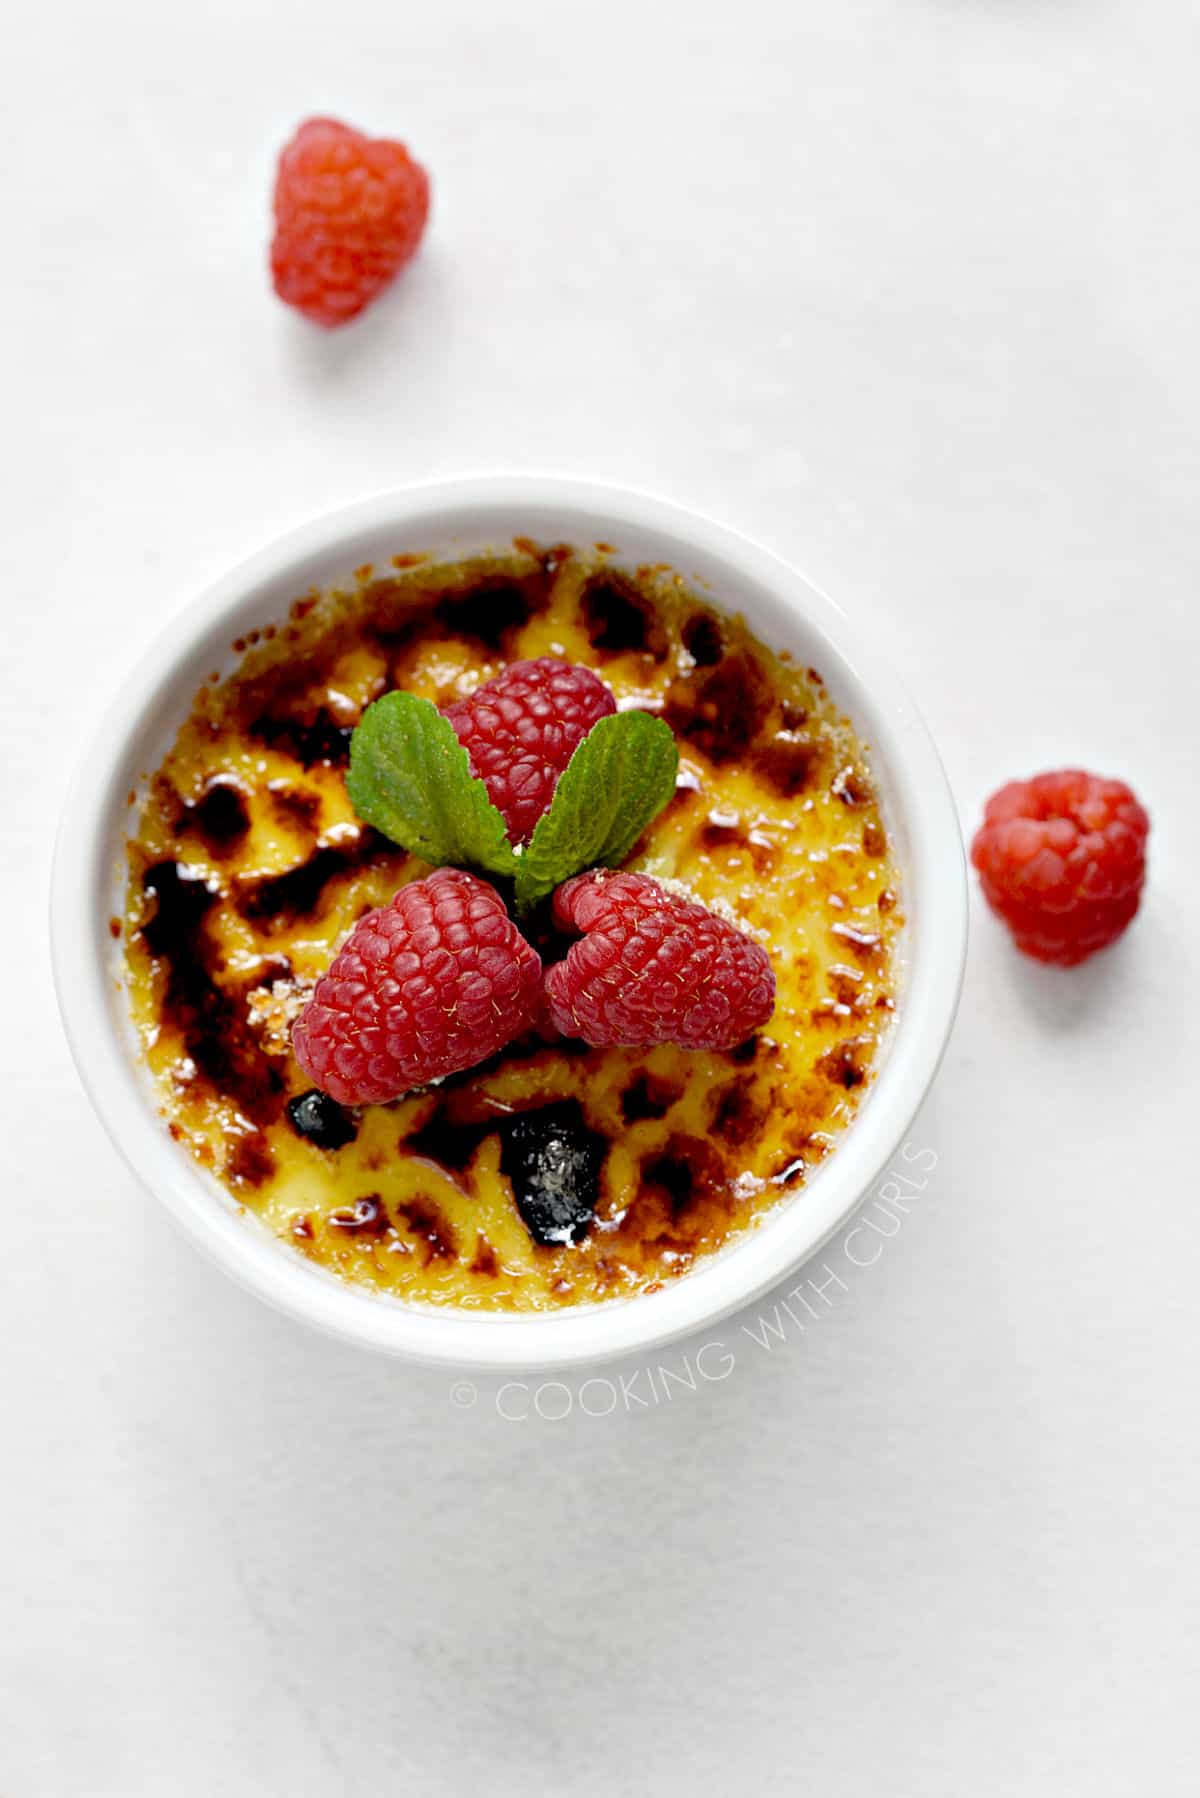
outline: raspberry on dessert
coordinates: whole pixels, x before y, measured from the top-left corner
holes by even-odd
[[[1044,962],[1071,967],[1118,939],[1137,912],[1145,874],[1145,849],[1150,819],[1128,785],[1079,770],[1062,770],[1007,784],[990,798],[970,852],[988,904],[1005,921],[1021,951]]]
[[[391,1102],[413,1088],[477,1064],[531,1028],[541,1009],[541,963],[535,951],[521,938],[493,887],[463,870],[442,869],[401,889],[387,905],[367,913],[354,927],[293,1028],[293,1048],[303,1070],[316,1086],[343,1106]]]
[[[680,897],[644,874],[597,871],[572,878],[557,890],[553,906],[555,922],[563,929],[581,932],[581,938],[546,975],[545,988],[552,1020],[561,1033],[594,1044],[642,1047],[669,1042],[691,1050],[735,1048],[768,1021],[775,1006],[775,978],[768,955],[757,942],[703,906]]]
[[[483,782],[492,801],[505,818],[511,841],[525,843],[551,802],[557,782],[580,742],[601,718],[615,712],[617,703],[608,687],[589,668],[548,657],[513,663],[499,676],[445,711],[469,757],[474,774]]]
[[[371,138],[335,120],[314,117],[301,125],[280,156],[274,194],[275,233],[271,249],[272,277],[277,295],[318,325],[333,328],[359,315],[392,280],[414,254],[426,225],[430,185],[425,171],[398,141]]]

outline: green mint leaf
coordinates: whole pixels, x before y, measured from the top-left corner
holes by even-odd
[[[601,718],[578,747],[558,782],[550,808],[541,818],[516,867],[516,896],[519,909],[527,910],[574,873],[599,865],[616,866],[627,856],[649,822],[662,810],[674,793],[679,754],[668,724],[643,712],[631,711]]]
[[[449,722],[429,700],[399,690],[384,695],[367,708],[351,739],[347,792],[357,815],[410,852],[437,866],[472,864],[498,874],[512,875],[516,864],[501,812],[493,805],[482,782],[472,775],[468,756]]]

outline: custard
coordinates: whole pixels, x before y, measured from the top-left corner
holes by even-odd
[[[663,567],[618,571],[605,549],[543,548],[521,539],[509,550],[450,565],[403,556],[386,572],[361,568],[350,590],[303,596],[279,624],[235,643],[237,671],[204,687],[144,796],[130,845],[124,936],[126,993],[167,1129],[252,1214],[292,1249],[343,1278],[401,1299],[487,1310],[541,1310],[656,1290],[786,1203],[804,1204],[804,1181],[835,1146],[870,1086],[894,1008],[901,896],[866,752],[815,670],[797,668]],[[346,1111],[313,1094],[290,1049],[290,1026],[353,923],[429,868],[356,819],[343,785],[350,735],[366,704],[396,686],[447,706],[518,659],[549,655],[592,665],[626,707],[658,713],[673,727],[681,755],[675,798],[646,830],[626,866],[681,884],[760,939],[773,959],[779,997],[774,1017],[756,1037],[727,1053],[616,1049],[524,1038],[485,1064],[389,1105]],[[535,1241],[514,1198],[514,1118],[535,1137],[541,1115],[571,1130],[596,1178],[590,1225],[570,1241]]]

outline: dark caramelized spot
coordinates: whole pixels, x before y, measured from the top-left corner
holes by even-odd
[[[830,790],[846,807],[857,808],[870,804],[874,796],[864,769],[853,764],[847,764],[839,769],[832,782]]]
[[[483,1234],[477,1234],[476,1249],[469,1269],[473,1273],[493,1278],[499,1274],[499,1265],[495,1250]]]
[[[794,1157],[785,1162],[770,1176],[772,1184],[786,1189],[802,1182],[806,1172],[806,1163],[801,1157]]]
[[[882,857],[886,852],[887,845],[885,833],[881,825],[876,820],[869,820],[864,823],[862,834],[862,845],[865,854],[874,858]]]
[[[288,1119],[296,1133],[316,1147],[324,1150],[335,1151],[356,1140],[358,1126],[353,1116],[328,1095],[315,1088],[290,1100],[286,1108]]]
[[[599,1195],[599,1180],[608,1144],[587,1126],[580,1104],[572,1099],[519,1114],[506,1122],[502,1130],[501,1171],[509,1178],[519,1213],[534,1242],[545,1245],[579,1242],[592,1221]]]
[[[183,814],[176,828],[176,835],[186,831],[194,832],[217,861],[230,855],[249,830],[250,820],[244,791],[231,779],[220,777],[209,781],[198,798],[184,803]]]
[[[260,958],[256,972],[256,986],[272,988],[281,984],[290,986],[292,993],[300,990],[293,978],[293,969],[290,957],[282,953],[265,954]]]
[[[484,577],[461,592],[445,594],[436,604],[433,613],[439,625],[449,634],[473,640],[492,652],[502,651],[507,637],[527,623],[544,598],[532,582],[506,578]],[[538,586],[544,585],[543,577],[538,576]]]
[[[272,783],[269,789],[272,806],[283,821],[304,830],[315,830],[321,809],[321,799],[319,793],[280,783]]]
[[[708,667],[718,665],[724,654],[724,638],[719,621],[712,612],[701,611],[692,615],[683,626],[681,634],[683,646],[698,667]]]
[[[140,933],[151,955],[169,958],[186,958],[195,948],[195,937],[205,915],[219,896],[199,871],[172,861],[163,861],[149,867],[143,876],[143,890],[156,900],[154,912],[141,926]]]
[[[426,1265],[436,1259],[454,1259],[457,1254],[457,1244],[453,1229],[432,1199],[423,1196],[397,1206],[397,1213],[404,1221],[410,1235],[424,1241],[426,1248]]]
[[[257,1187],[265,1183],[274,1171],[274,1155],[266,1137],[260,1131],[256,1130],[236,1139],[228,1151],[225,1164],[226,1174],[235,1185]]]
[[[886,914],[895,908],[897,901],[897,896],[889,887],[880,891],[877,902],[878,911],[882,914]]]
[[[862,1085],[866,1079],[874,1044],[871,1037],[857,1037],[840,1042],[820,1057],[816,1064],[817,1070],[832,1082],[852,1090]]]
[[[293,1237],[302,1242],[311,1242],[314,1237],[313,1221],[309,1214],[300,1214],[293,1218],[291,1225],[291,1233]]]
[[[643,1189],[665,1195],[673,1218],[677,1220],[695,1203],[720,1190],[725,1182],[725,1164],[711,1144],[701,1139],[674,1132],[668,1139],[665,1151],[644,1159],[641,1169]]]
[[[381,1237],[387,1233],[391,1225],[380,1193],[362,1195],[351,1207],[336,1208],[328,1214],[327,1222],[331,1228],[355,1236]]]
[[[757,660],[748,653],[740,652],[726,656],[715,668],[680,677],[669,687],[663,716],[677,735],[687,738],[717,765],[744,756],[759,735],[763,718],[769,714],[774,698],[771,682]]]
[[[835,964],[829,968],[829,980],[835,1002],[847,1008],[853,1008],[860,1003],[860,991],[863,975],[861,970],[840,964]]]
[[[735,812],[714,810],[709,812],[701,829],[701,841],[706,849],[717,849],[741,843],[743,839],[740,816]]]
[[[622,1113],[627,1123],[662,1118],[683,1095],[683,1089],[674,1082],[657,1077],[647,1071],[636,1076],[622,1094]]]
[[[780,731],[769,741],[756,750],[753,757],[755,767],[783,798],[792,799],[809,786],[821,759],[821,749],[813,740],[790,731]]]
[[[483,1122],[462,1122],[451,1117],[443,1106],[438,1106],[426,1123],[406,1138],[404,1146],[407,1151],[454,1173],[461,1173],[468,1168],[483,1140],[497,1129],[499,1120],[493,1118]]]
[[[763,1045],[763,1039],[757,1036],[752,1036],[729,1052],[729,1059],[736,1064],[743,1065],[752,1063],[757,1059],[760,1049]]]
[[[756,1137],[766,1118],[768,1106],[757,1093],[755,1076],[743,1076],[724,1089],[721,1093],[714,1113],[712,1129],[715,1136],[731,1146],[740,1147],[750,1142]]]
[[[666,649],[665,636],[656,611],[651,602],[632,584],[613,572],[605,572],[588,581],[581,598],[583,623],[593,647],[598,650],[615,654],[634,651],[648,652],[661,661]]]
[[[306,768],[321,763],[336,767],[348,766],[350,741],[354,727],[338,723],[322,707],[308,723],[299,718],[260,716],[249,725],[249,733],[254,739],[291,756]]]
[[[109,919],[109,931],[110,935],[114,940],[118,940],[121,936],[122,932],[122,926],[121,921],[118,917],[114,916]]]
[[[297,921],[317,913],[327,884],[336,877],[373,859],[384,846],[383,839],[369,827],[352,843],[315,849],[304,862],[286,872],[239,884],[236,895],[237,908],[244,919],[269,927]]]
[[[194,870],[169,860],[153,864],[143,875],[143,889],[154,902],[155,910],[139,929],[149,953],[166,964],[166,986],[161,1009],[164,1023],[177,1031],[197,1071],[234,1100],[241,1111],[256,1123],[267,1123],[279,1114],[283,1081],[279,1070],[265,1054],[249,1022],[243,997],[225,993],[215,982],[214,969],[218,956],[205,927],[205,916],[218,896]]]
[[[347,864],[346,856],[334,847],[316,849],[308,859],[296,867],[281,874],[262,878],[241,888],[238,897],[238,911],[247,919],[256,921],[303,917],[315,911],[325,887],[334,876],[345,871]]]
[[[389,658],[409,648],[422,632],[431,629],[432,612],[429,606],[415,604],[411,595],[405,600],[403,584],[378,581],[369,589],[374,613],[370,626],[363,632],[366,638],[373,641],[383,655]]]

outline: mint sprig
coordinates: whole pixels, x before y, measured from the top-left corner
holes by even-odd
[[[451,724],[429,700],[401,691],[392,691],[367,708],[351,739],[347,793],[358,816],[394,841],[434,865],[473,865],[511,877],[518,865],[500,812],[491,802],[484,784],[472,774],[469,759]]]
[[[602,717],[576,749],[555,790],[551,804],[516,863],[516,899],[519,911],[527,911],[571,875],[598,865],[616,866],[627,856],[650,821],[662,810],[674,793],[679,755],[671,729],[664,721],[642,712],[630,711]]]
[[[434,865],[472,865],[514,879],[518,911],[527,912],[571,875],[595,866],[618,866],[674,792],[679,757],[672,731],[662,720],[637,710],[602,717],[579,745],[558,782],[551,805],[539,821],[527,846],[519,851],[508,841],[504,817],[490,800],[449,720],[428,700],[394,690],[367,708],[351,739],[347,793],[358,816],[409,851]]]

